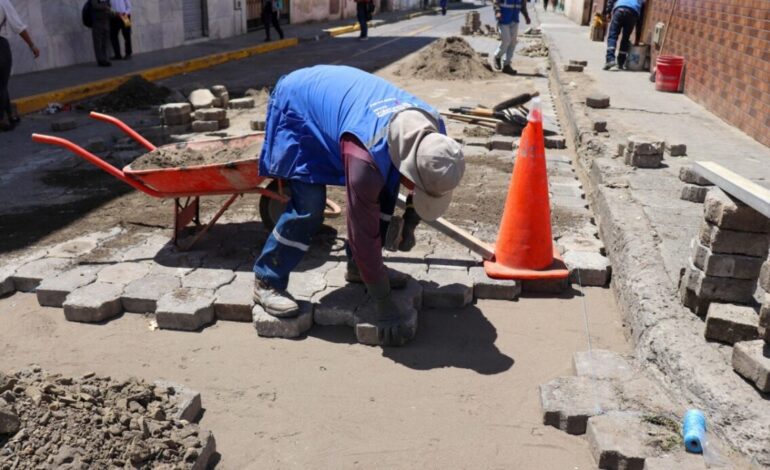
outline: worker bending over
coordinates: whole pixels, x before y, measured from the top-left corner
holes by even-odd
[[[630,38],[632,30],[636,30],[635,44],[639,44],[642,29],[643,11],[645,0],[608,0],[605,9],[605,16],[610,22],[607,44],[606,60],[604,70],[609,70],[616,66],[621,70],[627,67],[627,58],[630,47]],[[617,50],[619,37],[620,39],[619,51]]]
[[[414,208],[422,219],[434,220],[443,214],[451,201],[452,190],[459,184],[464,172],[464,161],[460,145],[445,135],[444,125],[436,111],[424,102],[376,76],[351,67],[321,65],[292,72],[279,80],[268,104],[265,140],[259,163],[260,176],[285,179],[291,192],[290,200],[254,264],[255,280],[254,301],[275,317],[290,317],[298,314],[298,304],[286,291],[289,275],[309,249],[311,238],[321,225],[326,202],[326,185],[346,186],[348,241],[347,281],[364,283],[376,309],[381,343],[401,345],[415,333],[405,326],[406,320],[390,296],[392,288],[404,287],[407,275],[385,268],[381,252],[383,233],[394,210],[400,183],[413,190]]]

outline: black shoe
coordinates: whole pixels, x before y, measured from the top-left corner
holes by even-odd
[[[502,58],[500,57],[494,57],[493,61],[495,69],[499,71],[500,70],[502,69]]]
[[[110,67],[112,66],[111,62],[107,61],[99,61],[97,63],[99,67]]]
[[[615,61],[613,60],[606,62],[603,68],[605,70],[609,70],[616,66],[617,65]]]
[[[505,65],[502,69],[502,73],[508,74],[511,75],[516,75],[517,73],[518,72],[509,65]]]

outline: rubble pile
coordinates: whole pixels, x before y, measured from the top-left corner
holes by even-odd
[[[135,75],[130,78],[124,83],[108,94],[98,99],[93,102],[93,108],[97,110],[109,112],[119,112],[137,109],[146,109],[163,104],[168,96],[171,94],[171,90],[165,87],[158,86],[139,75]]]
[[[156,468],[177,469],[206,468],[215,453],[214,435],[189,422],[200,414],[200,396],[182,387],[167,383],[149,384],[137,379],[117,381],[90,373],[78,378],[70,378],[48,373],[34,366],[10,375],[0,374],[0,468],[84,469],[89,468]]]
[[[533,57],[548,57],[549,53],[549,49],[547,45],[542,41],[536,41],[524,47],[519,51],[517,53],[524,56]]]
[[[496,77],[489,65],[484,62],[470,45],[462,37],[450,37],[440,39],[422,50],[414,57],[403,65],[396,73],[401,76],[434,80],[461,80],[490,79]]]

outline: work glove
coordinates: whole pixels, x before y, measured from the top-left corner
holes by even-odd
[[[373,284],[366,284],[368,293],[371,298],[375,308],[376,317],[373,322],[377,326],[379,343],[384,346],[401,346],[414,337],[415,333],[414,328],[407,325],[407,318],[391,298],[391,290],[389,281],[387,279]]]
[[[407,198],[405,211],[403,215],[403,228],[401,234],[401,241],[398,247],[400,251],[409,251],[416,245],[415,230],[421,220],[414,207],[413,200],[413,196],[410,194]]]

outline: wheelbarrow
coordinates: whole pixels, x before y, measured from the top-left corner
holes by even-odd
[[[248,193],[260,193],[259,210],[262,221],[268,229],[272,229],[288,203],[290,196],[289,188],[282,180],[263,177],[258,174],[258,155],[249,156],[237,161],[204,165],[140,170],[133,170],[130,163],[121,170],[67,139],[34,133],[31,138],[36,142],[63,147],[67,149],[125,183],[153,197],[174,199],[174,225],[173,242],[181,250],[188,250],[211,228],[239,196]],[[200,151],[215,150],[225,147],[245,148],[264,139],[264,132],[244,136],[187,142],[167,145],[159,148],[188,148]],[[154,151],[158,148],[118,118],[91,111],[91,118],[115,125],[149,151]],[[205,196],[216,196],[230,195],[207,224],[201,223],[200,210],[200,197]],[[324,216],[328,218],[338,217],[341,213],[340,207],[327,198]],[[196,231],[190,242],[181,244],[181,235],[190,224],[194,224]]]

